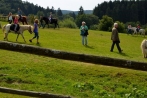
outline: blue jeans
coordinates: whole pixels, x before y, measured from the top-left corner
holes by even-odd
[[[37,37],[37,39],[39,39],[39,35],[38,32],[34,32],[35,34],[33,38],[33,39]]]
[[[82,34],[82,43],[83,45],[87,45],[87,36],[83,36]]]
[[[128,34],[132,34],[132,33],[131,29],[128,29]]]

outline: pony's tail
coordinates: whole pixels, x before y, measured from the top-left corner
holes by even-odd
[[[5,24],[2,28],[3,32],[4,33],[6,25]]]

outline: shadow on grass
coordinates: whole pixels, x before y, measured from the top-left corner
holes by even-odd
[[[10,42],[18,44],[22,44],[29,45],[34,45],[40,47],[41,47],[41,43],[36,43],[24,42],[12,41],[8,41],[6,42]],[[5,39],[4,41],[6,41]]]
[[[36,47],[37,46],[41,47],[41,43],[36,43]]]
[[[123,52],[122,53],[116,52],[112,52],[115,53],[116,53],[123,56],[130,57],[130,56]]]
[[[94,49],[94,47],[92,46],[86,45],[85,47],[87,48]]]

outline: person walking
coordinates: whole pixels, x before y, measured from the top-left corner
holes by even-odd
[[[12,15],[11,11],[10,13],[9,11],[8,20],[9,24],[11,24],[13,20]]]
[[[87,27],[85,22],[83,20],[81,27],[80,28],[80,32],[81,30],[80,34],[82,37],[82,44],[86,46],[87,46],[87,39],[88,31],[88,27]]]
[[[114,23],[114,25],[112,29],[111,39],[112,41],[111,50],[109,51],[113,52],[114,47],[115,43],[120,54],[121,52],[122,54],[123,49],[122,51],[119,45],[120,41],[118,32],[117,27],[118,29],[118,23]]]
[[[38,42],[39,38],[38,27],[39,22],[38,24],[38,19],[35,19],[34,22],[34,27],[33,31],[35,35],[34,36],[33,38],[28,41],[32,42],[33,39],[37,38],[37,44],[39,44],[39,40]]]

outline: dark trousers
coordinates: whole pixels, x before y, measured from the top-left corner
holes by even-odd
[[[122,51],[119,45],[120,41],[113,41],[111,48],[110,52],[111,51],[113,51],[114,47],[115,43],[116,44],[118,51],[121,52]]]
[[[130,29],[128,29],[128,34],[132,34],[132,30]]]

